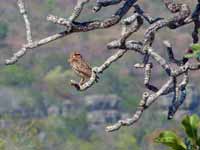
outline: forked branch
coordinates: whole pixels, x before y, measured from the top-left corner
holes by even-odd
[[[168,40],[163,42],[168,55],[168,59],[166,59],[157,52],[152,46],[156,37],[156,33],[160,30],[167,27],[172,30],[182,27],[187,24],[194,24],[194,28],[192,32],[193,43],[198,43],[199,39],[198,34],[200,26],[200,0],[197,1],[196,8],[192,11],[188,5],[184,3],[177,3],[173,0],[163,0],[163,3],[172,14],[172,16],[168,18],[161,17],[159,16],[154,18],[149,13],[144,11],[140,5],[136,0],[127,0],[123,3],[122,7],[118,8],[116,12],[108,18],[101,20],[96,19],[91,21],[77,22],[76,20],[82,12],[84,6],[88,4],[90,0],[79,0],[72,13],[68,19],[63,18],[53,15],[49,15],[46,21],[66,27],[65,31],[53,35],[40,40],[32,41],[31,28],[31,24],[30,24],[23,0],[18,0],[17,2],[20,12],[24,19],[26,30],[26,35],[27,43],[22,45],[22,48],[9,59],[6,60],[5,64],[10,65],[16,63],[19,59],[25,55],[27,51],[46,44],[77,32],[86,32],[101,29],[109,28],[120,23],[122,27],[121,34],[120,32],[118,38],[108,43],[107,44],[107,48],[114,51],[117,50],[114,54],[107,59],[99,66],[94,66],[92,69],[92,74],[89,80],[83,84],[77,82],[72,80],[71,83],[77,90],[82,91],[86,90],[95,84],[98,75],[102,73],[107,69],[115,62],[124,56],[129,51],[139,53],[143,57],[141,61],[134,65],[136,69],[143,69],[144,73],[144,85],[148,92],[144,92],[141,100],[136,112],[135,113],[132,118],[118,121],[116,124],[106,127],[106,131],[110,132],[118,130],[123,126],[129,126],[137,122],[141,117],[144,111],[152,105],[160,96],[172,93],[174,94],[172,101],[169,105],[168,118],[172,119],[178,109],[186,98],[187,93],[186,88],[189,82],[189,73],[195,70],[200,70],[200,63],[198,62],[191,64],[188,60],[190,59],[183,57],[179,61],[173,54],[174,49]],[[153,67],[157,65],[162,69],[170,79],[159,88],[151,83],[152,71]],[[97,12],[101,10],[101,7],[106,7],[120,3],[122,0],[113,1],[111,0],[98,0],[96,5],[93,7],[93,11]],[[132,34],[139,31],[144,23],[149,24],[144,34],[144,38],[140,41],[136,41],[133,39],[129,40]],[[128,13],[130,9],[134,9],[133,13],[128,18],[122,18]],[[171,68],[171,63],[177,65],[177,69]],[[177,82],[181,77],[181,83]]]

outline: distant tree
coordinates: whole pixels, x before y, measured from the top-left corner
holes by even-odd
[[[8,31],[8,24],[4,22],[0,22],[0,38],[1,40],[6,38]]]
[[[45,2],[47,9],[49,9],[51,12],[55,7],[55,5],[56,1],[54,0],[45,0]]]

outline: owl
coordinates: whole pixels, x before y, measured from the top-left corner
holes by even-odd
[[[77,75],[81,77],[81,79],[79,83],[81,85],[82,85],[89,80],[92,74],[92,69],[88,63],[87,63],[79,52],[72,52],[70,55],[70,56],[68,60],[68,61],[70,64],[72,68]],[[98,80],[98,77],[97,78]]]

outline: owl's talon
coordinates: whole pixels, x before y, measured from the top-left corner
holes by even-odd
[[[71,80],[70,83],[71,81],[71,86],[75,87],[77,90],[80,90],[80,86],[79,83],[75,82],[77,81]]]
[[[95,74],[98,73],[98,67],[93,67],[92,70]]]
[[[72,80],[71,79],[70,84],[73,86],[78,85],[78,83],[76,81]]]
[[[66,26],[67,30],[66,28],[67,32],[70,32],[72,29],[72,22],[71,21],[67,21]]]

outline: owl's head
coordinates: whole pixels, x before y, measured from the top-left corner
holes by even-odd
[[[82,58],[82,54],[81,56],[80,52],[75,51],[71,53],[70,52],[69,62],[70,60],[81,59]]]

